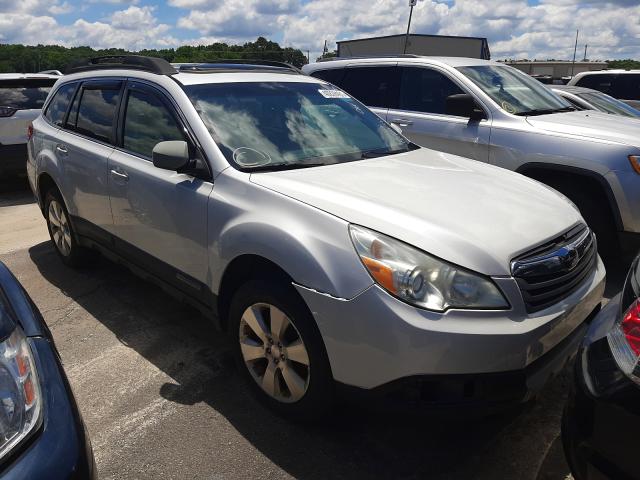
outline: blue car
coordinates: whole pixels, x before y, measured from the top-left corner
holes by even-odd
[[[40,313],[18,281],[4,264],[0,261],[0,479],[90,479],[95,477],[95,465],[91,446],[82,420],[51,335]]]

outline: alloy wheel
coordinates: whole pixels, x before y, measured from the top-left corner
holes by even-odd
[[[71,235],[69,222],[62,206],[57,200],[53,200],[49,203],[48,218],[52,238],[56,247],[61,254],[66,257],[71,253]]]
[[[299,332],[289,317],[276,307],[266,303],[257,303],[247,308],[241,317],[239,332],[239,339],[243,360],[253,378],[266,394],[280,402],[291,403],[300,400],[305,394],[309,385],[310,371],[310,363],[307,349]]]

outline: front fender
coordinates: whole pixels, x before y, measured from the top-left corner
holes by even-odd
[[[372,279],[360,261],[350,239],[347,222],[303,203],[236,177],[239,172],[234,175],[221,175],[217,178],[209,205],[209,236],[211,284],[212,291],[217,294],[226,268],[234,259],[242,255],[256,255],[264,258],[279,266],[298,284],[339,298],[352,298],[373,284]]]

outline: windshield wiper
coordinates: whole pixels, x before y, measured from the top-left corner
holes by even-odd
[[[362,158],[365,159],[375,158],[383,156],[391,155],[408,152],[410,150],[409,147],[393,150],[382,149],[384,148],[379,149],[375,149],[362,152]]]
[[[241,167],[240,170],[247,172],[257,172],[280,171],[298,169],[308,168],[327,165],[327,163],[318,162],[316,163],[293,163],[282,162],[278,163],[272,163],[258,166],[254,167]]]
[[[555,113],[574,111],[576,110],[576,108],[569,106],[561,108],[553,109],[535,109],[519,112],[514,115],[521,116],[528,116],[543,115]]]

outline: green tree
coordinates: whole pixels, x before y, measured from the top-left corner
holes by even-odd
[[[213,44],[193,46],[187,45],[176,48],[162,49],[145,49],[135,52],[115,48],[107,49],[94,49],[87,46],[73,47],[69,48],[56,45],[45,45],[27,46],[16,44],[0,44],[0,72],[34,72],[53,69],[63,71],[71,62],[84,58],[97,57],[107,55],[121,55],[132,54],[159,57],[171,62],[203,62],[221,59],[257,59],[279,61],[283,61],[299,67],[307,63],[307,59],[301,50],[289,47],[283,48],[276,42],[271,41],[263,37],[258,37],[255,42],[248,42],[242,45],[230,45],[218,42]]]

